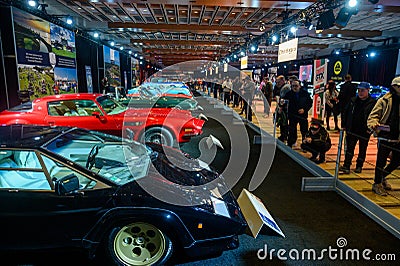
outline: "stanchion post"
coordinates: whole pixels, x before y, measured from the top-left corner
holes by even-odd
[[[335,176],[334,174],[335,180],[335,185],[336,187],[336,182],[338,178],[339,167],[340,163],[341,152],[343,143],[344,130],[342,128],[340,131],[338,147],[337,154],[335,169]]]

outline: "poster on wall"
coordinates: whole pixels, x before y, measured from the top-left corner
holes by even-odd
[[[140,77],[139,64],[139,60],[135,59],[136,58],[131,58],[131,62],[132,78],[132,87],[139,86],[140,84]]]
[[[49,22],[20,10],[13,8],[14,31],[16,43],[19,80],[19,93],[21,101],[31,100],[48,95],[77,92],[76,52],[74,32]]]
[[[108,79],[109,84],[112,86],[121,86],[121,80],[120,63],[119,52],[106,46],[103,46],[104,55],[105,71],[105,75]]]
[[[312,65],[301,65],[299,69],[299,80],[303,82],[305,81],[307,82],[311,82],[312,80]]]
[[[319,60],[314,60],[314,74],[313,83],[314,89],[313,104],[312,117],[318,119],[323,120],[324,116],[325,108],[325,96],[324,98],[325,85],[327,82],[327,78],[328,60],[326,59],[323,59]]]
[[[87,91],[89,93],[93,93],[92,75],[91,71],[91,67],[89,66],[85,66],[86,79]]]
[[[267,71],[267,75],[269,79],[272,83],[275,83],[277,75],[277,69],[279,68],[275,67],[269,67]]]
[[[330,59],[328,65],[328,73],[327,80],[331,79],[337,83],[344,81],[345,75],[348,74],[349,68],[350,57],[349,56],[346,56],[342,57],[335,57]]]

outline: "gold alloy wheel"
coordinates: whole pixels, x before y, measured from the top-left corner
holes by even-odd
[[[126,265],[150,265],[155,263],[162,258],[166,247],[166,240],[164,234],[154,226],[146,223],[139,222],[137,223],[133,223],[120,229],[114,239],[114,251],[119,260]]]

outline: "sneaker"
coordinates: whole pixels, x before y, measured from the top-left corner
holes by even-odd
[[[355,167],[357,168],[353,171],[356,173],[361,173],[362,171],[362,167]]]
[[[385,189],[384,189],[382,184],[373,184],[372,189],[373,192],[378,195],[383,196],[387,196],[387,193]]]
[[[386,190],[392,190],[392,186],[388,183],[386,179],[384,179],[382,183],[383,188]]]
[[[314,162],[318,161],[317,160],[317,156],[312,156],[308,159]]]
[[[350,169],[349,168],[344,166],[340,166],[339,169],[339,171],[343,172],[345,174],[350,174]]]

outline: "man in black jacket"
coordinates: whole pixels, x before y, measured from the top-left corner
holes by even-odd
[[[350,173],[350,168],[354,154],[355,147],[358,141],[359,143],[359,151],[357,159],[355,173],[361,173],[364,161],[365,161],[368,144],[370,138],[370,134],[367,125],[367,119],[376,102],[369,94],[370,84],[367,82],[361,82],[358,86],[358,96],[352,98],[344,110],[344,114],[342,118],[342,126],[346,131],[346,150],[344,164],[338,169],[346,174]]]
[[[303,140],[308,130],[308,112],[312,106],[312,100],[310,96],[307,91],[301,89],[300,80],[293,80],[291,83],[291,90],[282,98],[289,100],[288,109],[289,131],[288,141],[287,145],[290,147],[297,142],[297,125],[300,124],[300,129],[302,136]]]
[[[350,74],[345,75],[345,83],[341,85],[340,90],[338,97],[341,116],[342,122],[341,120],[341,125],[342,129],[345,126],[343,122],[343,118],[346,106],[347,106],[351,99],[352,98],[356,96],[356,92],[357,90],[356,85],[352,82],[352,78]]]

